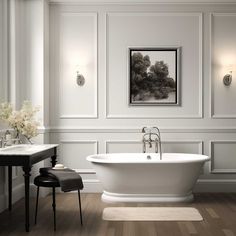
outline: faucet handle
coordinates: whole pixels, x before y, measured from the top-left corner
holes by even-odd
[[[146,131],[145,131],[147,127],[143,127],[142,129],[142,133],[146,133]]]
[[[152,128],[154,127],[143,127],[142,129],[142,133],[152,133]]]

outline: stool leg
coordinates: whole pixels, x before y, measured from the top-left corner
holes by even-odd
[[[36,202],[35,215],[35,226],[37,222],[37,215],[38,209],[38,205],[39,191],[39,186],[37,186],[37,193]]]
[[[83,225],[82,216],[81,202],[80,191],[79,189],[78,191],[79,204],[80,212],[80,217],[81,225]]]
[[[54,231],[56,231],[56,204],[55,191],[55,187],[53,187],[53,204],[52,204],[54,215]]]

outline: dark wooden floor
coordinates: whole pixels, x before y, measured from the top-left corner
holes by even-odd
[[[17,235],[42,236],[56,235],[60,236],[65,235],[71,236],[75,235],[86,236],[153,236],[155,235],[162,236],[182,236],[191,235],[214,236],[231,236],[236,235],[236,193],[199,194],[195,194],[195,202],[187,204],[117,204],[111,206],[184,206],[195,207],[199,210],[205,221],[197,222],[108,222],[101,220],[103,208],[110,205],[101,202],[100,198],[100,194],[82,194],[82,204],[84,220],[84,224],[81,228],[79,215],[77,195],[72,193],[57,194],[57,230],[55,234],[53,228],[53,218],[51,206],[51,195],[45,198],[41,198],[40,201],[38,216],[38,223],[35,227],[33,223],[33,217],[35,199],[31,199],[31,230],[28,234],[24,232],[24,201],[22,200],[15,204],[11,213],[7,211],[0,214],[0,235],[9,236]]]

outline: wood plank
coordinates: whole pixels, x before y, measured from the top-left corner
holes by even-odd
[[[123,203],[117,204],[106,204],[101,201],[101,194],[81,194],[83,217],[84,225],[80,226],[80,218],[77,194],[71,193],[58,193],[56,198],[57,202],[56,208],[57,210],[57,236],[65,236],[67,235],[74,236],[78,235],[83,236],[165,236],[182,236],[189,235],[212,236],[236,236],[236,193],[203,193],[195,195],[195,201],[192,203],[162,204],[158,203],[146,204],[142,203],[134,204]],[[125,206],[129,207],[139,206],[146,207],[150,206],[155,207],[171,206],[186,207],[193,207],[197,208],[203,217],[205,221],[197,222],[158,222],[154,221],[150,222],[110,222],[102,220],[102,213],[104,208],[111,206]],[[51,194],[45,198],[40,198],[38,216],[38,222],[36,226],[33,224],[35,203],[35,199],[33,197],[30,202],[31,216],[31,229],[30,236],[55,235],[53,228],[53,220],[52,203]],[[11,214],[7,210],[0,214],[0,235],[7,236],[25,236],[24,225],[24,201],[23,199],[14,204]]]

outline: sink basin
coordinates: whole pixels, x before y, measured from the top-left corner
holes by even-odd
[[[33,154],[47,149],[51,147],[51,145],[46,145],[48,144],[43,145],[39,145],[23,144],[18,144],[20,145],[15,145],[3,148],[0,148],[0,155],[24,155]]]

